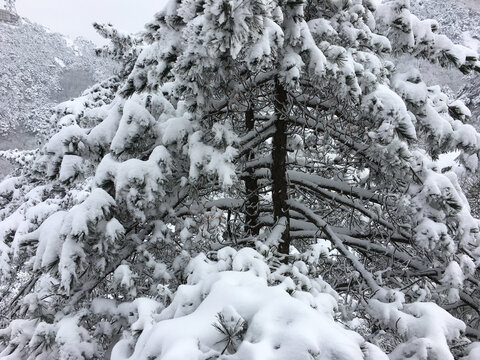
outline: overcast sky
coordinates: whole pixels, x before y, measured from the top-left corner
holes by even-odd
[[[107,23],[111,23],[117,28],[126,32],[136,32],[142,30],[145,23],[151,20],[156,12],[161,9],[163,0],[17,0],[17,10],[20,15],[28,18],[33,21],[46,26],[52,30],[58,32],[68,35],[73,38],[78,36],[82,36],[97,43],[101,43],[102,38],[96,34],[91,25],[94,22]]]

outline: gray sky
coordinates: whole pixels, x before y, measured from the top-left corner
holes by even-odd
[[[28,18],[33,21],[46,26],[53,31],[62,33],[74,38],[78,36],[82,36],[98,44],[102,42],[102,38],[97,35],[91,24],[96,21],[102,23],[111,23],[120,30],[127,32],[136,32],[142,30],[145,23],[151,20],[156,12],[162,8],[163,0],[17,0],[17,10],[20,15]]]

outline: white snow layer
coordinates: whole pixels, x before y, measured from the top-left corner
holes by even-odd
[[[170,305],[157,315],[150,311],[144,311],[135,324],[143,324],[138,330],[143,330],[132,353],[131,338],[126,337],[114,347],[111,358],[115,360],[159,359],[166,360],[219,358],[225,359],[276,360],[296,360],[312,358],[353,360],[358,359],[389,359],[374,345],[366,343],[360,335],[345,328],[333,319],[336,306],[335,293],[317,291],[318,285],[310,284],[309,292],[298,290],[291,277],[285,277],[274,285],[268,283],[273,277],[282,278],[279,274],[271,273],[262,256],[253,249],[245,248],[237,252],[231,248],[225,248],[218,252],[218,261],[214,263],[201,254],[192,260],[186,271],[189,275],[187,284],[180,286]],[[112,304],[106,304],[104,300],[96,303],[95,312],[112,311]],[[301,264],[294,270],[301,279]],[[227,333],[233,334],[229,339]]]

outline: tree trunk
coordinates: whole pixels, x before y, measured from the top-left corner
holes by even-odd
[[[252,175],[254,170],[249,171],[250,176],[245,179],[246,201],[245,209],[246,213],[245,225],[247,234],[255,236],[259,233],[258,221],[259,203],[258,187],[256,178]],[[254,116],[254,111],[251,103],[245,114],[245,124],[247,132],[253,130],[255,125]],[[249,150],[246,154],[247,161],[255,158],[255,154],[254,151]]]
[[[272,189],[272,195],[274,215],[274,220],[277,221],[284,216],[287,220],[287,225],[285,230],[282,235],[278,250],[280,254],[288,255],[290,243],[290,227],[289,214],[287,204],[288,197],[287,188],[287,172],[286,165],[287,143],[287,123],[286,119],[287,103],[287,94],[284,87],[277,78],[275,81],[275,91],[274,110],[276,119],[275,124],[276,131],[273,138],[273,144],[272,153],[273,163],[271,171],[273,184]]]

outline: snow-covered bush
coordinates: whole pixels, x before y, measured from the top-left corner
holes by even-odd
[[[56,131],[24,172],[0,183],[0,262],[3,282],[15,290],[0,303],[6,324],[0,332],[2,358],[220,359],[470,359],[478,353],[479,301],[480,228],[459,185],[461,177],[477,171],[480,136],[465,120],[470,116],[465,105],[422,80],[422,74],[414,69],[399,70],[388,59],[391,54],[405,53],[465,72],[480,70],[477,54],[437,33],[435,21],[420,20],[409,12],[409,0],[380,2],[369,0],[275,1],[171,0],[146,27],[142,46],[126,36],[106,30],[115,40],[105,51],[126,62],[123,77],[100,84],[76,100],[59,105],[55,114]],[[457,150],[459,172],[440,166],[436,158]]]

